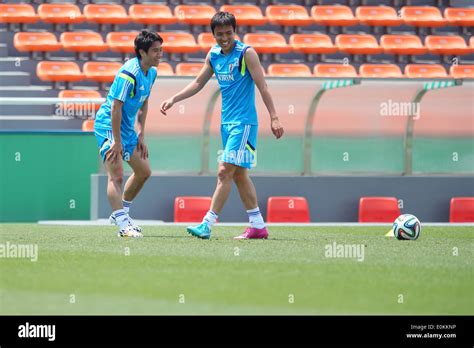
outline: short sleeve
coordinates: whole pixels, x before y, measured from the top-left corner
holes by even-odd
[[[136,80],[135,76],[126,70],[121,70],[118,74],[115,79],[113,88],[111,88],[111,98],[119,100],[123,102],[129,97],[133,97],[135,93],[134,92],[135,90]]]

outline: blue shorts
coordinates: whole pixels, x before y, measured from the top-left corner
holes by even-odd
[[[256,166],[257,161],[256,150],[258,129],[258,125],[232,124],[221,124],[221,133],[224,150],[220,159],[223,162],[250,169]]]
[[[103,161],[107,160],[106,159],[105,154],[110,148],[110,146],[113,141],[113,137],[112,130],[99,129],[95,129],[95,134],[98,144],[99,149],[99,153]],[[123,156],[122,154],[123,160],[128,162],[130,159],[138,142],[138,136],[134,132],[132,137],[127,139],[122,137],[121,142],[122,140],[122,150]]]

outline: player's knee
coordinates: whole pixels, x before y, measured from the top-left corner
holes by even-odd
[[[233,179],[235,183],[239,183],[244,180],[245,180],[245,175],[246,177],[245,173],[239,172],[241,171],[236,171],[233,176]]]
[[[218,181],[226,183],[226,182],[230,182],[233,180],[234,172],[235,171],[230,170],[230,169],[223,166],[220,166],[218,172]]]
[[[144,168],[138,173],[137,173],[140,179],[143,179],[141,180],[146,181],[151,175],[151,169],[149,168]]]
[[[111,181],[113,183],[118,186],[122,186],[123,182],[123,175],[122,173],[118,173],[118,174],[109,175],[109,181]]]

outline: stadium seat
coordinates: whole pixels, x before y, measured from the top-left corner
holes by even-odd
[[[420,27],[440,27],[446,25],[446,20],[442,16],[440,11],[437,7],[427,6],[404,6],[401,10],[401,16],[404,23],[410,25]]]
[[[393,223],[400,214],[400,210],[397,199],[394,197],[361,197],[359,203],[359,223]]]
[[[212,33],[213,32],[202,32],[204,33],[200,33],[198,37],[197,42],[202,51],[203,51],[207,53],[216,43],[216,41]],[[235,35],[235,39],[239,40],[240,42],[240,37],[237,35]]]
[[[348,64],[315,64],[313,74],[317,77],[331,77],[350,78],[357,77],[356,69],[352,65]]]
[[[201,222],[203,218],[210,208],[212,199],[211,197],[199,196],[181,196],[175,198],[174,207],[174,222]]]
[[[101,35],[95,32],[63,32],[60,37],[60,41],[66,51],[81,52],[103,52],[108,50],[110,48],[104,42]]]
[[[134,50],[134,41],[139,32],[109,32],[106,37],[106,42],[112,51],[121,53],[123,54],[136,52]]]
[[[54,3],[49,4],[45,3],[38,6],[38,14],[42,21],[46,23],[59,24],[75,24],[84,22],[85,18],[81,12],[78,6],[74,4],[65,4],[67,3],[59,4]]]
[[[472,53],[472,50],[466,44],[465,40],[460,36],[442,36],[428,35],[425,40],[425,45],[429,52],[433,54],[448,55],[463,55]]]
[[[471,36],[469,40],[469,46],[473,51],[474,53],[474,36]]]
[[[378,54],[382,53],[382,48],[378,45],[377,41],[374,36],[370,35],[341,34],[336,36],[335,43],[339,51],[349,54],[363,54],[367,55]]]
[[[249,33],[244,35],[243,42],[246,44],[251,46],[259,53],[281,54],[290,52],[291,48],[286,42],[284,36],[276,33],[267,33],[261,34],[253,33]]]
[[[409,64],[405,66],[405,75],[410,78],[444,78],[448,77],[448,76],[444,67],[440,65],[436,64]]]
[[[160,76],[173,76],[174,74],[174,72],[172,66],[168,63],[164,62],[160,62],[158,67],[157,68],[157,75]]]
[[[181,76],[197,76],[198,74],[201,70],[204,64],[202,63],[180,63],[176,65],[176,75]]]
[[[84,6],[83,12],[85,16],[88,21],[93,23],[100,24],[110,24],[115,25],[122,24],[126,24],[129,22],[129,18],[123,6],[116,4],[88,4]]]
[[[474,78],[474,65],[452,65],[450,68],[450,76],[454,78]]]
[[[380,40],[380,44],[383,49],[385,53],[389,54],[402,55],[422,55],[427,53],[427,48],[423,46],[420,37],[413,35],[383,35]]]
[[[356,10],[356,18],[363,24],[370,26],[398,26],[402,24],[402,20],[398,16],[395,8],[387,6],[359,6]]]
[[[216,12],[213,6],[205,5],[177,5],[174,10],[174,14],[177,18],[180,23],[184,23],[190,25],[202,25],[206,26],[210,25],[211,19]]]
[[[260,7],[253,5],[224,5],[220,7],[220,11],[231,12],[236,18],[237,26],[261,26],[267,24],[268,20],[263,15]]]
[[[173,16],[171,10],[168,6],[164,5],[144,4],[134,4],[129,7],[129,16],[132,21],[136,23],[147,25],[164,25],[173,24],[177,23],[177,18]]]
[[[359,74],[361,77],[376,78],[394,78],[403,77],[402,73],[399,66],[394,64],[362,64],[359,69]]]
[[[39,16],[35,12],[35,10],[32,5],[26,4],[0,4],[0,23],[17,24],[29,24],[38,22]]]
[[[450,223],[470,223],[474,222],[474,197],[453,197],[450,202]]]
[[[282,223],[286,222],[297,223],[311,223],[308,203],[305,197],[278,196],[268,197],[267,206],[267,222],[272,223]]]
[[[101,94],[97,91],[93,90],[63,90],[59,92],[58,98],[74,98],[93,99],[98,99],[102,98]],[[96,102],[95,107],[95,111],[96,111],[100,108],[101,104]],[[75,110],[76,109],[82,105],[78,104],[75,106]]]
[[[332,54],[337,52],[337,47],[333,45],[331,39],[328,35],[322,34],[294,34],[290,36],[289,43],[292,47],[293,51],[306,54]]]
[[[86,119],[88,120],[84,120],[82,124],[82,131],[85,132],[94,132],[94,126],[95,120],[93,119]]]
[[[122,64],[117,62],[86,62],[83,67],[83,71],[87,79],[95,81],[101,83],[109,83],[113,82],[116,74],[120,68],[121,68]]]
[[[327,26],[351,26],[359,24],[359,20],[355,18],[350,7],[341,5],[327,5],[323,6],[313,6],[311,9],[311,15],[317,24]]]
[[[79,66],[74,62],[45,61],[41,61],[43,62],[39,62],[36,68],[36,72],[39,79],[43,81],[55,82],[66,82],[66,84],[73,82],[77,82],[83,80],[85,76],[80,70]]]
[[[314,20],[309,16],[307,11],[305,7],[298,5],[270,5],[266,7],[266,16],[271,24],[283,26],[289,26],[293,27],[304,26],[308,26],[314,24]]]
[[[199,52],[201,48],[197,45],[193,35],[189,33],[183,32],[160,32],[159,34],[163,39],[165,44],[163,46],[164,52],[169,53],[194,53]]]
[[[268,68],[268,76],[289,77],[312,77],[311,70],[307,65],[303,64],[270,64]]]
[[[444,12],[444,16],[449,25],[462,26],[470,27],[474,26],[474,8],[446,8]]]
[[[13,42],[14,46],[18,51],[23,52],[44,52],[57,51],[61,49],[62,45],[58,41],[53,33],[45,32],[19,32],[14,35]]]

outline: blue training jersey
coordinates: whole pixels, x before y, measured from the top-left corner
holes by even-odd
[[[155,67],[151,67],[145,75],[141,68],[140,63],[138,58],[133,58],[128,61],[121,67],[116,76],[105,101],[97,112],[95,120],[95,128],[99,129],[112,130],[111,117],[111,109],[114,98],[123,102],[122,111],[121,134],[122,138],[131,138],[135,132],[134,128],[136,117],[138,112],[149,95],[157,75],[157,71]]]
[[[219,84],[222,96],[222,124],[243,124],[258,125],[258,121],[255,103],[255,84],[246,65],[244,57],[246,50],[250,47],[235,39],[234,49],[228,54],[224,55],[220,46],[216,44],[210,51],[210,62]]]

